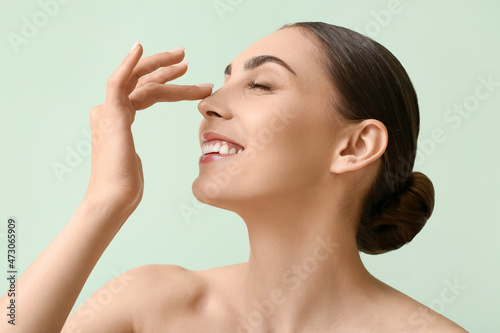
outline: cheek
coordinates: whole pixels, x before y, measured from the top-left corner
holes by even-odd
[[[277,190],[296,190],[315,183],[316,178],[323,175],[322,171],[325,167],[325,147],[320,144],[317,136],[320,119],[311,116],[306,109],[290,108],[285,112],[280,113],[275,112],[273,117],[266,117],[266,122],[259,122],[259,126],[253,130],[252,147],[255,151],[248,155],[249,159],[245,167],[245,175],[249,185],[263,187],[269,190],[273,188]]]

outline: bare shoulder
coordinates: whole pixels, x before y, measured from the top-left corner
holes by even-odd
[[[443,333],[467,333],[467,331],[456,323],[442,315],[431,309],[423,305],[411,312],[410,316],[409,327],[411,328],[408,332]]]
[[[398,323],[397,330],[402,333],[411,333],[415,332],[424,333],[467,333],[467,331],[456,323],[441,314],[403,293],[396,290],[391,287],[391,297],[393,301],[391,307],[387,308],[386,315],[387,322]]]
[[[230,289],[230,281],[234,281],[241,272],[241,264],[217,267],[199,271],[193,271],[177,265],[159,264],[150,264],[137,267],[127,272],[131,278],[137,279],[136,288],[143,293],[145,286],[151,293],[158,294],[162,294],[162,296],[170,295],[166,300],[167,302],[171,301],[176,303],[179,301],[177,297],[182,297],[184,301],[187,294],[193,297],[198,296],[202,296],[210,289],[217,289],[217,286],[223,286]]]
[[[237,288],[235,281],[239,281],[244,265],[240,264],[211,268],[206,270],[194,271],[175,265],[151,264],[138,267],[127,272],[134,281],[130,286],[130,300],[133,304],[134,312],[134,332],[178,332],[181,326],[184,331],[189,325],[198,325],[203,322],[207,329],[208,322],[218,319],[226,318],[231,311],[231,304]]]
[[[133,281],[129,287],[130,301],[133,308],[133,322],[134,332],[151,332],[155,331],[155,327],[178,319],[186,313],[194,311],[199,308],[204,301],[207,291],[206,281],[196,271],[192,271],[177,265],[155,264],[149,264],[137,267],[127,272],[129,276]]]
[[[147,322],[158,322],[158,318],[164,318],[173,313],[172,307],[180,311],[197,303],[203,294],[203,283],[197,275],[190,271],[179,266],[171,265],[143,265],[127,271],[109,281],[100,288],[79,307],[74,312],[65,322],[62,332],[76,332],[85,333],[106,331],[110,333],[137,332],[148,332]]]
[[[408,324],[411,329],[407,332],[443,333],[467,333],[467,331],[456,323],[437,312],[419,303],[409,315],[409,320]]]
[[[150,292],[168,292],[175,296],[176,291],[183,293],[185,288],[191,289],[201,287],[203,282],[197,272],[189,270],[183,267],[177,265],[159,264],[149,264],[137,267],[127,272],[131,279],[137,280],[134,285],[143,291],[147,290]]]

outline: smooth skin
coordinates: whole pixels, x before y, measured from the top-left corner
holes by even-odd
[[[183,60],[184,53],[163,53],[141,59],[143,50],[140,45],[128,55],[108,81],[105,103],[93,109],[90,114],[92,134],[102,138],[92,142],[92,167],[90,183],[84,199],[67,225],[18,280],[23,315],[15,327],[0,322],[1,332],[54,332],[109,333],[145,332],[150,333],[189,332],[219,333],[250,332],[466,332],[453,322],[373,277],[364,267],[355,244],[356,222],[360,212],[359,196],[375,173],[387,144],[387,130],[381,122],[372,119],[349,125],[338,120],[330,121],[327,97],[333,89],[320,65],[316,44],[294,27],[271,33],[233,59],[231,75],[226,75],[224,86],[211,95],[211,88],[163,84],[186,73],[187,66],[170,66]],[[161,101],[192,100],[203,99],[197,107],[203,116],[199,132],[211,130],[225,134],[246,148],[241,154],[211,163],[200,165],[200,172],[192,186],[194,195],[202,202],[235,212],[243,219],[248,229],[251,251],[248,262],[200,271],[192,271],[173,265],[148,265],[137,267],[108,282],[66,319],[91,271],[102,253],[141,200],[144,182],[140,159],[135,150],[131,130],[136,111]],[[296,72],[296,76],[275,63],[266,63],[252,70],[245,71],[242,66],[249,58],[261,55],[272,55],[282,59]],[[222,172],[229,174],[229,185],[219,184],[214,191],[213,176]],[[253,81],[270,86],[271,90],[248,86]],[[262,128],[273,134],[271,140],[263,140]],[[6,307],[8,300],[5,295],[0,301],[0,306]]]

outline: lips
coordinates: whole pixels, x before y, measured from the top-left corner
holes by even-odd
[[[229,143],[242,150],[244,150],[244,147],[233,139],[220,133],[214,132],[212,131],[202,132],[201,138],[202,144],[205,144],[206,142],[213,141],[217,140],[222,141]]]

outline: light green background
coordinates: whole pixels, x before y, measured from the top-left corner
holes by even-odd
[[[90,155],[82,156],[81,164],[59,180],[52,167],[53,162],[64,163],[68,150],[87,145],[88,115],[91,108],[103,102],[106,80],[129,50],[135,40],[140,39],[146,56],[184,45],[190,65],[187,74],[174,82],[182,84],[215,83],[214,91],[222,86],[224,67],[251,44],[287,23],[299,21],[322,21],[355,29],[372,37],[387,47],[400,59],[412,78],[420,100],[421,116],[420,147],[431,140],[433,131],[441,129],[446,140],[436,143],[432,151],[420,151],[415,169],[428,175],[436,187],[436,204],[434,213],[426,226],[413,242],[396,251],[378,256],[363,255],[363,261],[375,276],[426,305],[431,306],[472,332],[499,332],[498,318],[500,259],[498,252],[500,166],[498,133],[500,97],[499,86],[458,124],[444,118],[450,108],[472,100],[481,77],[500,83],[499,59],[500,4],[497,0],[463,1],[400,0],[400,11],[382,24],[376,20],[377,14],[391,6],[388,0],[289,1],[221,0],[232,8],[219,17],[212,0],[198,1],[69,1],[25,44],[16,52],[8,38],[9,33],[21,34],[24,16],[31,21],[42,9],[37,0],[4,2],[1,14],[1,130],[0,253],[6,250],[6,219],[12,215],[18,219],[19,270],[23,272],[65,225],[84,195],[90,175]],[[168,104],[158,104],[139,113],[133,126],[136,148],[143,161],[145,178],[145,192],[141,203],[98,262],[77,301],[77,307],[101,286],[119,273],[144,264],[157,263],[176,264],[195,270],[247,261],[249,248],[244,224],[235,213],[196,203],[190,186],[198,174],[198,125],[202,118],[194,100]],[[464,286],[465,290],[453,294],[448,290],[446,281]],[[180,213],[183,209],[193,213],[188,218]],[[6,272],[6,260],[2,258],[1,269]],[[8,283],[2,279],[1,285],[5,291]]]

